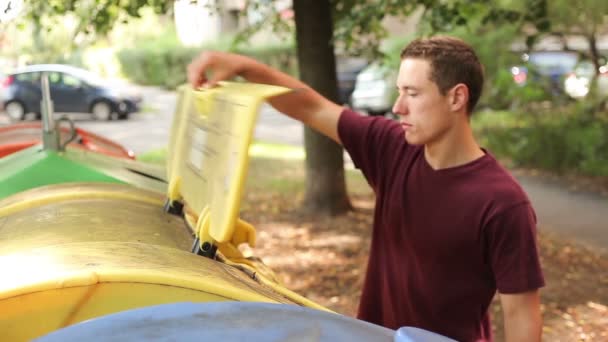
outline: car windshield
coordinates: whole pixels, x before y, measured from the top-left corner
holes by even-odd
[[[105,83],[104,79],[98,75],[89,71],[81,69],[73,69],[75,70],[70,70],[69,73],[70,74],[82,80],[88,84],[91,85],[101,85]]]
[[[573,70],[577,63],[578,59],[577,55],[575,53],[561,52],[537,52],[535,53],[531,53],[529,57],[529,62],[534,65],[541,74],[547,74],[558,73],[562,74]]]

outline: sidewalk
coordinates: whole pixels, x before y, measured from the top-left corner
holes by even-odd
[[[530,197],[537,215],[539,230],[551,231],[596,248],[601,248],[604,252],[608,251],[608,196],[584,191],[569,190],[567,186],[556,181],[546,179],[541,176],[524,175],[519,172],[514,172],[514,174]]]

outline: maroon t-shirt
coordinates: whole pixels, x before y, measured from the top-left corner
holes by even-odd
[[[413,326],[425,329],[462,341],[479,341],[492,340],[487,309],[497,289],[501,293],[518,293],[536,289],[544,285],[536,244],[536,217],[526,194],[510,174],[487,152],[483,157],[461,166],[434,171],[424,158],[424,147],[406,144],[403,128],[397,122],[383,118],[362,116],[346,109],[341,115],[338,130],[342,143],[375,192],[376,202],[370,256],[358,314],[361,319],[393,329],[404,326]]]

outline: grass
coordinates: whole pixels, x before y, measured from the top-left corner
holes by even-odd
[[[141,154],[136,157],[137,160],[143,162],[157,164],[162,165],[166,163],[166,159],[167,149],[165,148],[160,148],[162,149],[152,150]]]
[[[256,179],[247,183],[254,189],[265,189],[278,192],[282,194],[292,193],[299,189],[303,189],[305,185],[305,152],[303,148],[298,146],[286,145],[255,141],[250,148],[249,154],[251,159],[248,179]],[[355,193],[362,193],[370,191],[368,186],[360,171],[352,169],[346,169],[345,175],[348,188]],[[166,164],[166,159],[167,149],[163,148],[146,152],[137,156],[137,160],[148,163],[159,164]]]
[[[255,141],[252,144],[250,148],[249,154],[251,158],[266,158],[282,160],[305,160],[305,152],[302,147],[287,145]],[[163,164],[166,163],[167,148],[162,148],[160,149],[152,150],[141,154],[137,156],[137,160],[144,162],[159,164]]]

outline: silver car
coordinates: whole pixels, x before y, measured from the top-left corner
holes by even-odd
[[[392,68],[386,65],[374,63],[364,69],[358,74],[355,85],[355,88],[351,97],[351,102],[354,109],[368,113],[370,115],[384,115],[391,112],[393,104],[397,96],[396,85],[396,71]]]

